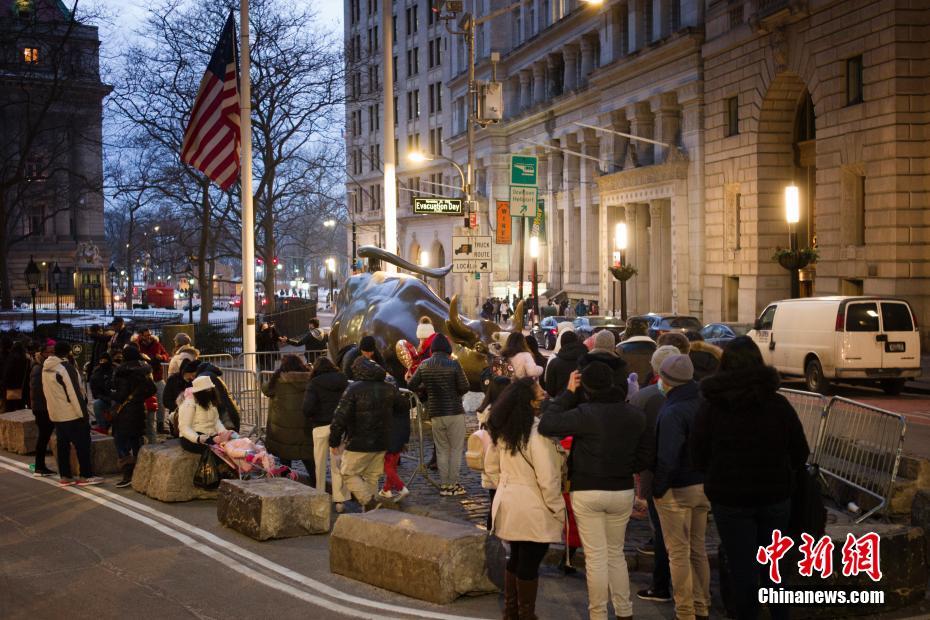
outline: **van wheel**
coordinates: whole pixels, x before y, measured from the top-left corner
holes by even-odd
[[[805,365],[805,381],[808,391],[814,392],[822,394],[826,394],[830,383],[825,379],[820,361],[816,359],[812,359]]]
[[[887,379],[879,381],[882,389],[886,394],[895,396],[901,393],[905,384],[905,379]]]

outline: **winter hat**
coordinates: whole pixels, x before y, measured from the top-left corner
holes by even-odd
[[[564,331],[560,336],[560,342],[562,347],[574,344],[578,344],[579,340],[577,334],[573,331]]]
[[[694,372],[694,367],[688,355],[678,354],[669,357],[661,364],[659,374],[663,383],[670,388],[680,386],[692,381]]]
[[[128,345],[123,348],[123,358],[125,362],[136,361],[140,361],[142,357],[141,353],[137,347]]]
[[[680,354],[680,351],[676,347],[669,345],[665,345],[657,348],[651,358],[651,366],[654,373],[658,374],[661,366],[665,359],[671,356]]]
[[[423,340],[434,334],[435,332],[432,322],[428,317],[421,317],[421,318],[416,330],[416,336],[418,340]]]
[[[197,376],[192,383],[192,392],[196,393],[197,392],[209,390],[215,388],[214,384],[209,376]]]
[[[687,355],[690,349],[690,342],[684,334],[680,332],[668,332],[659,336],[657,343],[659,346],[670,345],[676,347],[681,354]]]
[[[453,352],[449,340],[442,334],[437,334],[432,341],[430,352],[434,354],[438,352],[449,354]]]
[[[594,335],[594,346],[592,350],[599,350],[614,353],[614,349],[616,342],[614,334],[605,328]]]
[[[583,370],[581,376],[582,387],[590,394],[594,394],[601,393],[613,387],[613,374],[610,368],[607,364],[600,362],[590,362]]]
[[[47,338],[44,344],[44,348],[50,348],[54,349],[55,345],[57,344],[55,340],[50,338]]]
[[[192,344],[190,336],[186,333],[180,332],[175,335],[174,339],[174,343],[176,347],[180,347],[186,345],[190,345]]]
[[[376,352],[376,344],[375,340],[372,336],[368,335],[362,338],[359,343],[359,350],[363,352]]]

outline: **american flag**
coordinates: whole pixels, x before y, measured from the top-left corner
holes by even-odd
[[[238,180],[240,165],[240,102],[238,88],[238,61],[236,49],[237,37],[232,12],[230,14],[200,85],[183,141],[181,151],[182,161],[201,171],[225,191]]]

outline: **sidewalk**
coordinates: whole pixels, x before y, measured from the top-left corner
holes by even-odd
[[[906,383],[905,386],[905,391],[916,392],[927,394],[930,394],[930,355],[921,355],[921,366],[922,372],[921,376]]]

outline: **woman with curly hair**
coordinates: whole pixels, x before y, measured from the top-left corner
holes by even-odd
[[[492,507],[493,532],[500,538],[510,543],[510,554],[505,571],[504,618],[535,619],[535,604],[538,587],[538,568],[550,544],[560,542],[565,508],[561,492],[561,459],[553,442],[539,434],[537,428],[539,407],[546,394],[534,379],[528,377],[517,380],[503,391],[492,407],[487,427],[497,450],[488,450],[484,470],[491,476],[500,476]]]

